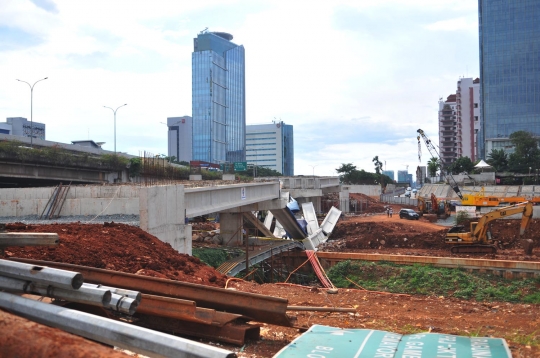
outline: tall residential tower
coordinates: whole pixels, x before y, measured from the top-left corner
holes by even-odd
[[[515,131],[528,131],[540,137],[540,0],[478,0],[479,14],[480,84],[481,129],[478,142],[480,147],[479,155],[485,159],[493,149],[511,149],[509,137]]]
[[[244,47],[231,42],[233,36],[223,32],[212,32],[202,31],[194,40],[194,51],[192,55],[192,108],[193,130],[192,159],[216,163],[245,161],[245,130],[246,126],[245,85],[245,54]]]

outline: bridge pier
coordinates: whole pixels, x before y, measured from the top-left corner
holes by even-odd
[[[243,246],[243,213],[236,213],[220,212],[220,234],[223,240],[223,244],[226,246]]]

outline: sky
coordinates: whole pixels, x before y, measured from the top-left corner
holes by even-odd
[[[414,174],[418,165],[425,165],[431,156],[422,142],[421,162],[418,158],[417,129],[421,128],[432,141],[438,142],[438,100],[456,92],[457,80],[463,77],[479,77],[477,1],[467,0],[338,0],[318,1],[296,0],[279,1],[245,0],[151,1],[129,0],[1,0],[0,5],[0,118],[23,117],[30,119],[30,86],[15,79],[33,83],[47,76],[33,88],[33,121],[46,124],[46,140],[64,143],[88,139],[105,143],[103,149],[114,150],[114,117],[112,109],[128,103],[116,112],[116,149],[131,154],[167,154],[167,117],[191,115],[191,56],[194,38],[205,29],[231,33],[235,44],[244,46],[246,53],[246,124],[261,124],[279,120],[294,126],[295,175],[331,176],[343,164],[351,163],[359,169],[374,172],[373,158],[377,155],[385,170],[407,170]]]

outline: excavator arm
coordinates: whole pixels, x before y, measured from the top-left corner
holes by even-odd
[[[500,208],[490,212],[482,216],[478,222],[472,235],[481,241],[485,241],[487,233],[488,227],[488,223],[494,220],[508,216],[516,214],[523,213],[521,225],[520,230],[520,235],[523,235],[529,224],[532,217],[533,209],[533,205],[530,201],[518,204]]]

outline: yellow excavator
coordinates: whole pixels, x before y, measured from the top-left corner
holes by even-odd
[[[448,232],[445,239],[446,243],[453,245],[451,249],[452,253],[496,253],[496,248],[492,240],[491,233],[488,229],[489,222],[501,218],[516,214],[522,213],[522,219],[520,229],[520,237],[524,234],[530,223],[533,213],[533,202],[524,202],[521,203],[496,209],[482,216],[479,221],[470,223],[470,231],[466,232],[463,225],[451,227]]]

